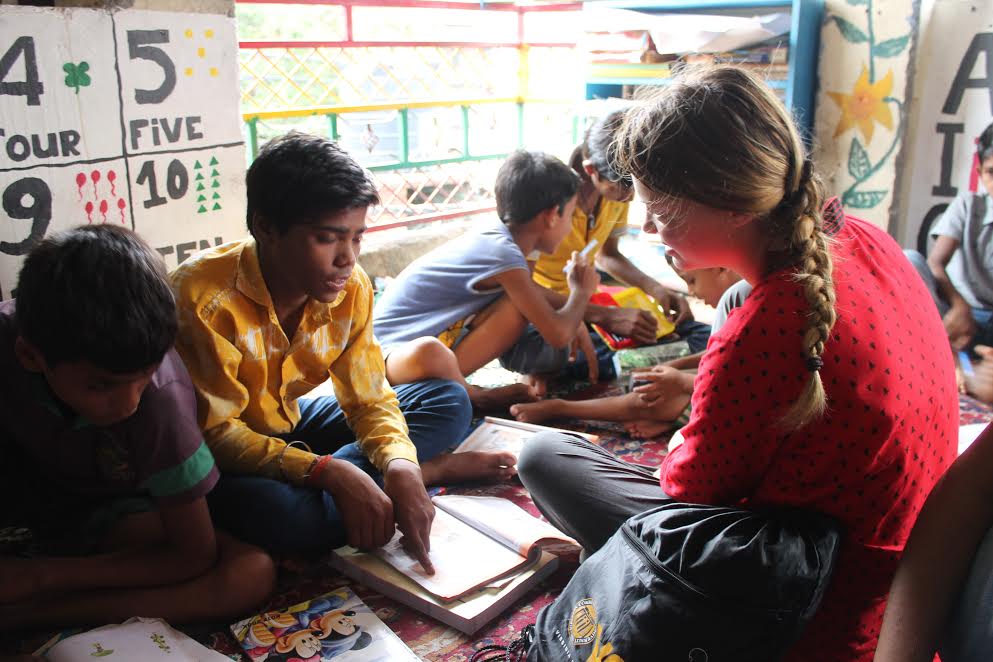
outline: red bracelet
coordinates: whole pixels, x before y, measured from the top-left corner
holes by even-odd
[[[324,455],[318,458],[317,458],[305,477],[305,481],[307,485],[313,485],[317,483],[321,475],[333,458],[331,455]]]

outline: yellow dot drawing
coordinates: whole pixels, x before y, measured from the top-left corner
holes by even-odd
[[[197,53],[198,57],[203,58],[205,57],[205,48],[201,47],[197,48]]]
[[[192,38],[193,36],[193,30],[191,29],[186,29],[184,32],[184,36],[187,38]]]
[[[218,74],[218,69],[215,67],[210,67],[209,70],[209,75],[212,77],[216,77]]]
[[[204,36],[208,39],[212,38],[214,35],[214,31],[210,29],[206,29],[204,33]]]
[[[193,69],[189,67],[186,67],[184,71],[185,75],[189,77],[193,75]]]

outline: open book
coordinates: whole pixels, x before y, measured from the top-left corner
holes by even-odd
[[[474,451],[492,452],[497,451],[508,451],[519,457],[524,443],[537,432],[557,432],[577,435],[595,443],[600,438],[595,435],[539,425],[512,420],[493,417],[485,417],[483,422],[455,449],[454,453]]]
[[[386,660],[397,661],[420,659],[347,587],[342,587],[333,591],[279,611],[266,612],[230,625],[236,639],[253,662],[296,660],[315,662],[330,660],[357,662]]]
[[[508,500],[499,498],[444,495],[435,497],[436,514],[431,534],[430,556],[435,568],[435,575],[428,575],[417,561],[404,550],[400,532],[384,547],[365,554],[347,546],[336,550],[330,564],[345,574],[411,607],[422,611],[465,632],[472,632],[498,613],[557,566],[557,557],[540,549],[545,544],[576,545],[575,541],[551,526],[533,517]]]

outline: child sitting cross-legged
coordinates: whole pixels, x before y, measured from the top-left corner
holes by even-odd
[[[509,156],[498,172],[495,191],[499,220],[487,219],[479,228],[449,242],[411,263],[382,295],[374,310],[375,333],[386,356],[387,377],[392,385],[433,377],[449,379],[465,384],[476,409],[503,408],[517,402],[535,400],[536,394],[529,385],[517,384],[490,390],[466,384],[465,377],[507,351],[531,322],[549,343],[563,349],[575,341],[588,357],[595,353],[583,319],[589,298],[599,282],[595,269],[576,253],[564,269],[571,291],[563,306],[551,303],[558,295],[533,282],[526,256],[533,251],[553,252],[570,230],[579,177],[557,158],[538,152],[518,151]],[[589,361],[591,381],[597,378],[597,361]]]
[[[629,433],[642,437],[655,437],[679,425],[689,405],[696,370],[703,352],[671,360],[645,370],[635,372],[631,375],[633,388],[625,395],[589,400],[550,399],[538,402],[517,404],[511,407],[511,412],[519,421],[535,423],[557,418],[574,418],[624,422]],[[713,332],[720,328],[730,309],[740,304],[751,288],[734,272],[722,266],[682,271],[673,266],[677,273],[686,283],[689,294],[718,309]]]
[[[363,549],[382,546],[400,529],[414,556],[429,570],[429,535],[435,510],[424,486],[506,477],[513,470],[514,455],[502,453],[452,454],[443,452],[463,439],[472,414],[464,387],[442,379],[399,384],[394,390],[386,381],[383,357],[373,335],[371,280],[358,264],[368,208],[379,202],[378,191],[368,173],[335,143],[316,136],[291,133],[266,143],[247,173],[247,221],[252,237],[207,250],[183,263],[172,276],[181,318],[177,346],[189,369],[198,397],[201,427],[224,473],[211,497],[211,512],[222,526],[272,551],[319,554],[347,543]],[[329,380],[335,394],[313,397],[316,388]]]
[[[175,623],[226,620],[253,610],[270,592],[276,576],[268,554],[215,530],[205,498],[218,480],[218,471],[197,423],[196,401],[189,375],[172,347],[177,329],[176,307],[160,256],[129,230],[107,224],[75,228],[43,239],[27,257],[19,276],[17,298],[0,305],[0,528],[31,531],[19,546],[0,541],[0,629],[96,625],[136,616],[159,617]]]

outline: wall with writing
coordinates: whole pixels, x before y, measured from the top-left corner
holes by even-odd
[[[914,88],[911,121],[912,128],[900,216],[892,230],[902,245],[926,252],[928,230],[958,193],[977,187],[974,175],[975,138],[993,121],[993,3],[961,0],[936,0],[926,6],[930,15],[920,36],[920,50]]]
[[[238,110],[237,45],[233,20],[222,15],[131,10],[49,9],[0,7],[0,266],[0,298],[11,297],[20,263],[31,247],[47,234],[79,224],[118,223],[134,229],[163,254],[170,269],[199,249],[244,235],[244,181],[245,153]]]

